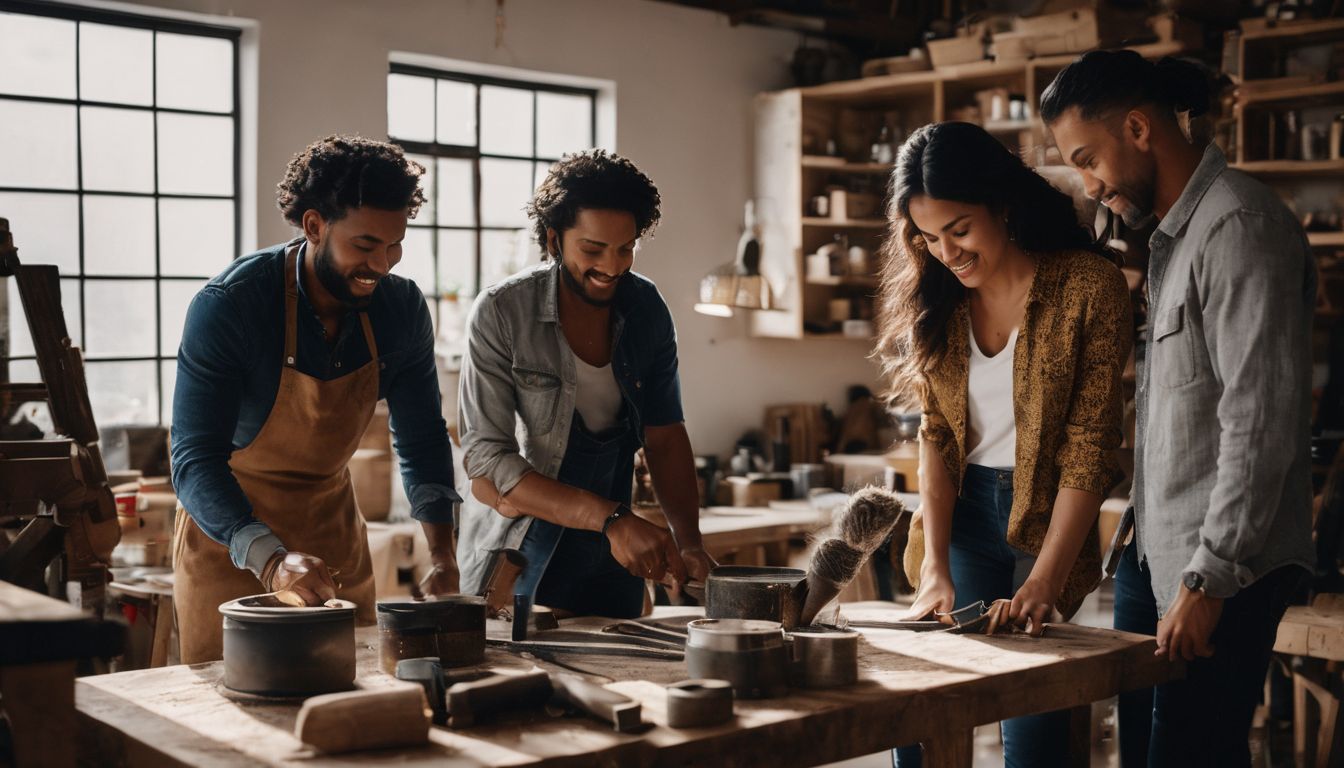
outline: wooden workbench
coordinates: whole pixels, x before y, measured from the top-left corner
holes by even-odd
[[[433,728],[430,747],[313,758],[292,735],[298,704],[236,700],[221,687],[222,663],[170,667],[79,679],[76,692],[82,755],[112,765],[267,766],[429,765],[459,768],[490,766],[805,766],[848,758],[918,741],[929,745],[929,766],[970,766],[972,728],[1008,717],[1063,708],[1079,708],[1126,690],[1165,681],[1176,668],[1153,656],[1153,638],[1070,625],[1050,627],[1044,639],[1019,635],[973,636],[867,629],[860,650],[860,683],[844,689],[797,691],[787,698],[736,702],[736,720],[722,727],[681,730],[665,727],[665,685],[687,677],[684,662],[570,655],[570,665],[604,676],[610,687],[641,701],[648,732],[624,736],[595,721],[521,712],[497,723],[461,731]],[[357,632],[360,687],[387,685],[391,679],[377,671],[376,631],[365,627]],[[884,602],[846,605],[849,618],[890,618],[898,608]],[[491,650],[486,661],[496,667],[529,668],[534,662]],[[573,628],[600,628],[603,619],[579,619],[564,624]],[[690,614],[686,609],[659,609],[662,616]]]

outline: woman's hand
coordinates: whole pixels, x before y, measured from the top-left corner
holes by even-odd
[[[1010,621],[1028,630],[1030,636],[1039,637],[1043,633],[1046,621],[1050,619],[1054,611],[1054,605],[1059,596],[1060,588],[1034,576],[1029,576],[1013,597],[1009,613]]]
[[[920,586],[911,610],[902,620],[911,621],[924,619],[931,613],[948,613],[954,608],[955,592],[950,573],[946,566],[931,566],[922,569]]]

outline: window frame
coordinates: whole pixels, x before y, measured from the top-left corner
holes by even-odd
[[[166,354],[162,347],[164,324],[162,285],[174,283],[195,283],[211,279],[216,275],[164,275],[160,223],[161,200],[219,200],[233,203],[232,246],[229,250],[236,260],[243,240],[242,103],[242,28],[114,10],[28,0],[0,0],[0,13],[21,14],[75,22],[75,78],[73,98],[0,93],[0,99],[74,107],[75,113],[75,188],[37,188],[0,185],[0,193],[75,195],[78,208],[78,275],[62,275],[62,280],[76,280],[80,345],[85,357],[85,370],[104,364],[127,363],[152,363],[157,406],[153,426],[168,426],[163,414],[170,408],[164,385],[164,365],[177,359],[176,349]],[[151,97],[149,105],[84,100],[81,93],[80,24],[84,22],[166,33],[223,39],[231,43],[232,108],[226,112],[158,106],[158,34],[151,36]],[[159,190],[159,114],[226,117],[232,122],[232,194],[164,193]],[[119,109],[151,114],[154,192],[91,190],[84,187],[82,113],[84,107]],[[154,222],[154,269],[150,275],[108,274],[86,274],[85,201],[89,195],[153,200]],[[89,316],[86,305],[86,284],[89,280],[113,282],[126,281],[151,282],[154,288],[154,355],[99,355],[97,350],[86,350]],[[11,339],[7,337],[0,361],[0,380],[10,380],[10,362],[36,360],[35,355],[11,355]],[[22,307],[10,307],[8,316],[15,318],[24,313]],[[72,298],[63,291],[62,310]],[[20,254],[23,234],[19,231]]]
[[[438,232],[443,230],[472,232],[474,241],[474,285],[468,295],[473,297],[489,287],[482,284],[483,234],[492,231],[507,232],[528,231],[528,226],[483,225],[481,209],[481,160],[493,159],[527,161],[533,164],[557,162],[560,158],[538,154],[537,96],[542,92],[585,97],[589,100],[589,126],[588,147],[597,147],[600,88],[554,83],[537,80],[498,76],[391,61],[387,76],[402,75],[467,83],[474,86],[475,145],[442,144],[437,141],[438,131],[437,86],[433,113],[435,142],[415,141],[389,136],[389,141],[399,146],[409,155],[428,157],[437,162],[440,158],[471,161],[472,176],[473,223],[469,225],[442,225],[438,223],[437,188],[425,190],[426,196],[435,201],[436,223],[420,224],[413,220],[408,223],[409,228],[428,230],[430,235],[434,285],[427,291],[421,286],[427,300],[433,303],[436,322],[443,297]],[[489,86],[531,91],[532,101],[531,152],[527,155],[481,152],[481,88]],[[434,179],[436,186],[440,176],[434,168]]]

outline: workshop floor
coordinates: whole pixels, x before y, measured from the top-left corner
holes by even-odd
[[[1114,698],[1093,704],[1093,747],[1091,765],[1095,768],[1118,768],[1119,763],[1115,735],[1115,721],[1114,708],[1117,701]],[[1112,624],[1112,608],[1113,596],[1110,583],[1106,582],[1102,587],[1088,597],[1074,618],[1074,623],[1090,626],[1110,628]],[[998,768],[1004,764],[998,724],[991,724],[976,728],[973,768]],[[892,764],[889,751],[829,764],[824,768],[890,768]]]

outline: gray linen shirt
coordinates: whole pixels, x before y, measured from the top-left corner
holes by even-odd
[[[1150,340],[1138,380],[1138,416],[1133,499],[1139,555],[1148,561],[1159,612],[1164,614],[1176,598],[1184,571],[1203,574],[1209,596],[1227,598],[1280,566],[1295,564],[1309,568],[1312,560],[1309,431],[1311,400],[1311,331],[1316,291],[1315,261],[1300,224],[1270,188],[1229,167],[1221,151],[1211,144],[1183,192],[1152,236],[1148,276]]]
[[[468,324],[468,343],[459,382],[459,425],[465,464],[457,552],[462,594],[476,594],[482,586],[492,549],[521,546],[533,517],[505,517],[470,494],[470,479],[487,476],[502,494],[510,491],[530,471],[556,479],[566,454],[577,394],[577,367],[558,320],[557,296],[559,268],[554,262],[544,262],[500,282],[477,297]],[[670,312],[651,280],[632,272],[621,281],[613,308],[612,369],[628,407],[627,414],[642,446],[645,428],[683,422],[675,329]]]

